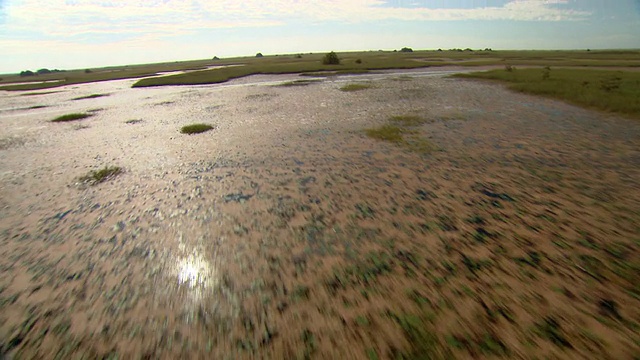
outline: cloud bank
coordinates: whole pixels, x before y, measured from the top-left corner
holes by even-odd
[[[412,8],[377,0],[334,0],[316,1],[294,0],[250,0],[246,1],[228,0],[209,1],[199,0],[136,0],[128,1],[76,0],[72,1],[54,0],[23,0],[9,2],[5,7],[4,33],[39,34],[54,37],[68,37],[86,34],[136,34],[177,35],[199,30],[226,28],[278,26],[293,20],[297,21],[320,22],[333,21],[353,23],[371,22],[387,20],[418,21],[497,20],[534,21],[569,21],[586,19],[590,14],[560,6],[569,0],[512,0],[501,6],[466,8],[429,8],[429,1],[414,2]]]

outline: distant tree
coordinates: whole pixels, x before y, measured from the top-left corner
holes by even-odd
[[[356,59],[355,62],[357,64],[362,64],[362,60],[360,59]]]
[[[41,75],[42,74],[48,74],[52,72],[48,69],[44,68],[42,69],[37,70],[37,74]]]
[[[412,48],[407,47],[403,47],[400,51],[401,52],[413,52]]]
[[[336,53],[334,51],[330,51],[332,52],[325,54],[324,59],[323,57],[322,63],[325,65],[336,65],[340,64],[340,60]]]
[[[255,57],[258,58],[262,58],[263,56],[263,54],[259,52],[258,52]]]
[[[220,59],[216,56],[214,56],[212,60],[218,60]]]
[[[302,54],[298,54],[294,57],[299,59],[302,58]]]
[[[440,52],[444,51],[443,50],[439,48],[437,51]]]
[[[93,72],[89,69],[85,69],[85,71],[84,72],[88,74],[88,73],[92,73]]]
[[[36,74],[32,71],[28,70],[24,71],[23,71],[18,74],[22,77],[30,76],[34,76]]]

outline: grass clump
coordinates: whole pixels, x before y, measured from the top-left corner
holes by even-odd
[[[79,181],[84,184],[96,185],[116,176],[122,173],[122,168],[117,166],[111,167],[107,166],[99,170],[92,171],[88,174],[79,178]]]
[[[340,88],[341,91],[348,92],[358,91],[367,89],[371,88],[371,85],[367,84],[349,84]]]
[[[429,121],[419,116],[409,115],[392,116],[389,120],[392,123],[375,128],[365,129],[366,136],[376,139],[391,142],[402,146],[411,151],[425,154],[439,149],[426,139],[420,137],[418,131],[411,128],[413,128],[428,122]]]
[[[34,96],[52,94],[57,93],[62,91],[46,91],[44,92],[32,92],[21,94],[21,96]]]
[[[137,124],[143,122],[143,120],[141,119],[131,119],[124,122],[127,124],[131,124],[129,125]]]
[[[83,96],[71,99],[75,101],[80,100],[97,98],[102,97],[108,96],[110,94],[90,94],[92,95]]]
[[[194,134],[201,133],[214,129],[214,127],[210,125],[201,123],[197,124],[193,124],[185,126],[181,128],[180,132],[184,134]]]
[[[548,67],[540,69],[496,70],[466,74],[457,74],[456,77],[485,79],[501,81],[509,83],[509,88],[516,91],[559,99],[578,105],[596,109],[640,117],[640,103],[636,100],[640,98],[640,73],[633,72],[572,69],[562,69],[554,68],[552,76]]]
[[[50,121],[53,122],[66,122],[84,119],[89,117],[93,115],[92,114],[82,113],[70,113],[72,114],[68,114],[60,116]]]
[[[367,136],[375,139],[397,143],[402,143],[404,140],[403,134],[407,131],[400,127],[393,125],[385,125],[375,128],[365,129]]]
[[[321,82],[321,80],[309,79],[305,79],[301,80],[296,80],[282,83],[277,85],[277,86],[282,87],[287,87],[304,86],[312,84]]]

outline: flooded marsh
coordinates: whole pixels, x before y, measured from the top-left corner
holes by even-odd
[[[578,358],[631,359],[640,351],[640,122],[508,90],[501,85],[444,77],[455,69],[399,71],[300,82],[296,75],[256,75],[214,85],[131,89],[135,79],[67,86],[32,97],[19,92],[0,92],[0,352],[14,358],[348,358],[361,359],[414,358]],[[60,115],[90,113],[81,132],[74,129],[78,122],[50,122]],[[367,135],[367,129],[399,129],[391,142]],[[179,130],[191,124],[209,124],[210,130],[190,137]],[[94,186],[74,187],[79,178],[105,171]],[[340,91],[346,85],[365,81],[371,87],[353,92]]]

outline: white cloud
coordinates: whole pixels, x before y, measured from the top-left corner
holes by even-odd
[[[354,33],[351,37],[333,32],[329,29],[316,39],[296,39],[287,24],[321,24],[327,21],[354,23],[366,23],[373,28],[378,21],[502,20],[549,21],[589,19],[590,13],[568,9],[569,0],[513,0],[500,7],[462,8],[392,7],[379,0],[328,0],[322,1],[300,0],[91,0],[15,0],[4,3],[3,16],[0,20],[0,48],[6,56],[0,59],[0,68],[8,70],[44,66],[67,68],[115,64],[197,58],[209,56],[209,52],[222,56],[246,54],[258,48],[265,52],[300,51],[310,46],[315,50],[344,43],[336,48],[350,48],[343,40],[348,38],[351,44],[359,44],[359,49],[391,46],[395,41],[418,45],[418,40],[426,38],[424,34],[376,34]],[[207,31],[228,28],[255,28],[255,37],[224,37],[221,32]],[[283,36],[267,39],[261,35],[260,28],[282,26]],[[436,0],[423,0],[416,3],[425,3]],[[199,36],[190,36],[197,32]]]
[[[56,37],[63,37],[91,33],[105,33],[154,34],[158,36],[217,28],[278,26],[291,19],[317,22],[324,21],[369,22],[385,20],[414,20],[418,21],[459,20],[494,20],[498,19],[536,21],[580,20],[588,17],[589,13],[559,8],[555,5],[566,4],[569,0],[514,0],[501,7],[488,7],[468,9],[443,9],[387,7],[381,0],[331,0],[321,1],[299,0],[220,0],[216,1],[194,0],[140,0],[126,1],[80,0],[71,1],[57,0],[24,0],[8,3],[5,9],[6,14],[4,34],[33,32]]]

